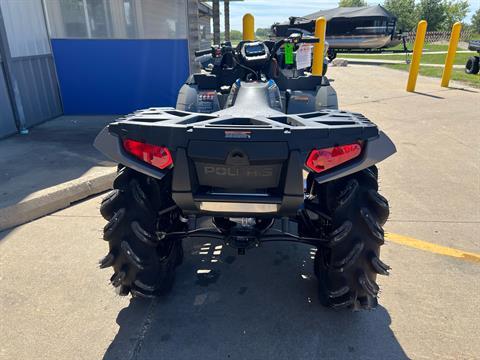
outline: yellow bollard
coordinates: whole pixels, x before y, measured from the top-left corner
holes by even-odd
[[[418,24],[415,38],[412,58],[409,71],[409,76],[406,90],[409,92],[414,92],[419,70],[422,53],[423,50],[424,40],[426,33],[427,25],[427,21],[421,20]]]
[[[243,40],[246,41],[254,41],[255,39],[254,24],[254,16],[249,13],[248,13],[243,16]]]
[[[456,53],[461,31],[462,25],[460,22],[456,22],[452,27],[452,30],[448,50],[445,61],[445,65],[442,76],[441,85],[443,87],[448,87],[451,76],[454,61]]]
[[[315,37],[320,39],[319,43],[314,43],[313,56],[312,75],[317,76],[322,76],[323,71],[324,53],[325,38],[326,28],[326,19],[323,17],[321,17],[316,20],[315,31]]]

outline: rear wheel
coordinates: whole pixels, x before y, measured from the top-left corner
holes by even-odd
[[[387,200],[378,193],[378,173],[375,166],[344,178],[320,185],[314,185],[314,196],[305,203],[304,220],[301,227],[302,231],[313,237],[326,237],[327,241],[326,245],[318,248],[314,262],[314,271],[318,279],[320,300],[324,306],[336,308],[370,309],[376,307],[379,288],[376,282],[377,274],[388,275],[389,267],[380,260],[380,247],[384,242],[384,232],[382,228],[389,215],[389,206]]]
[[[470,74],[476,74],[479,72],[480,66],[480,57],[476,56],[471,56],[467,61],[465,68],[465,73]]]
[[[174,269],[181,263],[183,256],[181,240],[164,237],[166,233],[183,230],[185,226],[180,213],[169,194],[170,189],[168,176],[161,181],[144,175],[128,168],[121,168],[114,182],[114,190],[107,195],[102,201],[100,211],[102,215],[108,222],[104,228],[104,238],[109,244],[109,253],[100,262],[100,268],[113,267],[114,273],[110,280],[113,286],[117,288],[121,296],[130,293],[135,296],[150,297],[166,293],[171,289],[174,279]]]
[[[332,62],[337,56],[337,54],[335,50],[331,49],[330,48],[327,52],[327,56],[330,62]]]

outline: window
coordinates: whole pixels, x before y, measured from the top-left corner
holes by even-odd
[[[44,0],[50,27],[51,38],[135,38],[158,39],[187,38],[186,0]]]
[[[59,3],[59,8],[63,21],[64,26],[63,31],[66,37],[88,37],[88,33],[87,28],[86,19],[82,0],[69,0]]]
[[[97,38],[105,38],[110,37],[110,26],[107,15],[109,13],[108,8],[108,2],[104,0],[87,0],[86,3],[87,6],[88,24],[87,23],[90,33],[90,37]]]
[[[134,38],[136,33],[136,25],[133,0],[123,0],[125,23],[126,37],[130,38]]]
[[[12,57],[18,57],[50,54],[50,47],[45,20],[43,13],[41,0],[22,1],[12,0],[8,1],[0,0],[0,6],[2,11],[3,19],[9,47]]]

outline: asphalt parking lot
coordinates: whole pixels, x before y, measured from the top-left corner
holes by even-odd
[[[106,254],[107,244],[100,238],[104,222],[98,212],[101,196],[90,199],[64,210],[0,234],[0,359],[355,359],[480,359],[480,314],[480,168],[479,136],[480,90],[455,85],[450,89],[441,89],[437,79],[420,77],[415,94],[405,93],[406,73],[372,66],[351,66],[328,69],[338,94],[341,108],[363,113],[377,123],[396,142],[398,153],[380,165],[381,191],[391,202],[391,217],[385,229],[392,234],[383,249],[382,259],[392,267],[391,275],[380,279],[380,307],[370,312],[330,311],[319,306],[312,269],[312,247],[292,243],[265,245],[242,256],[214,241],[199,239],[185,243],[186,259],[178,271],[174,290],[166,297],[154,300],[134,300],[116,295],[109,284],[110,270],[98,270],[96,261]],[[210,270],[207,276],[198,276],[198,270]]]

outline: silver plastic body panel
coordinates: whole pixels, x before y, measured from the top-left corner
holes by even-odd
[[[332,86],[328,85],[329,86],[321,86],[316,90],[296,90],[292,91],[288,107],[288,114],[295,114],[319,111],[325,109],[338,109],[338,101],[336,92]],[[284,92],[281,96],[285,97]]]
[[[282,116],[284,113],[271,107],[268,88],[269,88],[269,83],[255,83],[241,82],[241,86],[240,86],[233,106],[226,108],[215,113],[221,116],[226,115],[230,115],[236,117],[250,117],[254,118],[260,114],[267,117],[274,116]],[[279,98],[281,94],[278,92]]]
[[[197,104],[198,88],[199,87],[187,84],[184,84],[181,88],[178,94],[176,105],[176,109],[184,111],[197,112]]]
[[[326,174],[319,174],[315,176],[315,181],[320,184],[323,183],[338,179],[365,169],[382,161],[396,153],[396,147],[389,137],[383,132],[379,131],[379,137],[366,143],[362,158],[358,161],[354,162],[349,165],[340,167],[338,170],[334,170]]]
[[[320,110],[325,108],[330,109],[338,109],[338,101],[337,94],[334,88],[330,85],[328,86],[323,86],[319,88],[316,97],[316,110]]]
[[[220,110],[225,100],[227,95],[222,95],[216,92],[214,100],[212,102],[212,107],[211,111],[202,110],[199,106],[198,96],[202,90],[199,90],[197,85],[184,84],[181,88],[178,94],[177,99],[176,105],[175,109],[189,112],[210,113],[215,112]]]
[[[292,96],[290,100],[288,114],[294,114],[312,112],[324,109],[338,109],[338,103],[337,94],[334,88],[330,85],[326,86],[324,85],[315,90],[296,90],[292,91]],[[248,90],[244,85],[242,92],[236,100],[235,104],[240,104],[243,96],[248,106],[242,107],[242,113],[240,114],[240,109],[236,108],[234,112],[229,108],[216,113],[221,114],[231,114],[237,116],[247,116],[252,112],[257,115],[259,108],[264,108],[264,115],[283,115],[283,112],[279,112],[269,107],[264,107],[269,101],[261,101],[256,94],[251,97]],[[199,92],[197,85],[184,84],[179,92],[176,105],[177,110],[193,112],[199,112],[197,105],[197,96]],[[296,97],[308,97],[308,101],[295,101]],[[285,106],[285,91],[281,92],[282,105]],[[220,108],[224,102],[223,99],[219,98]],[[214,110],[219,110],[218,105]]]

